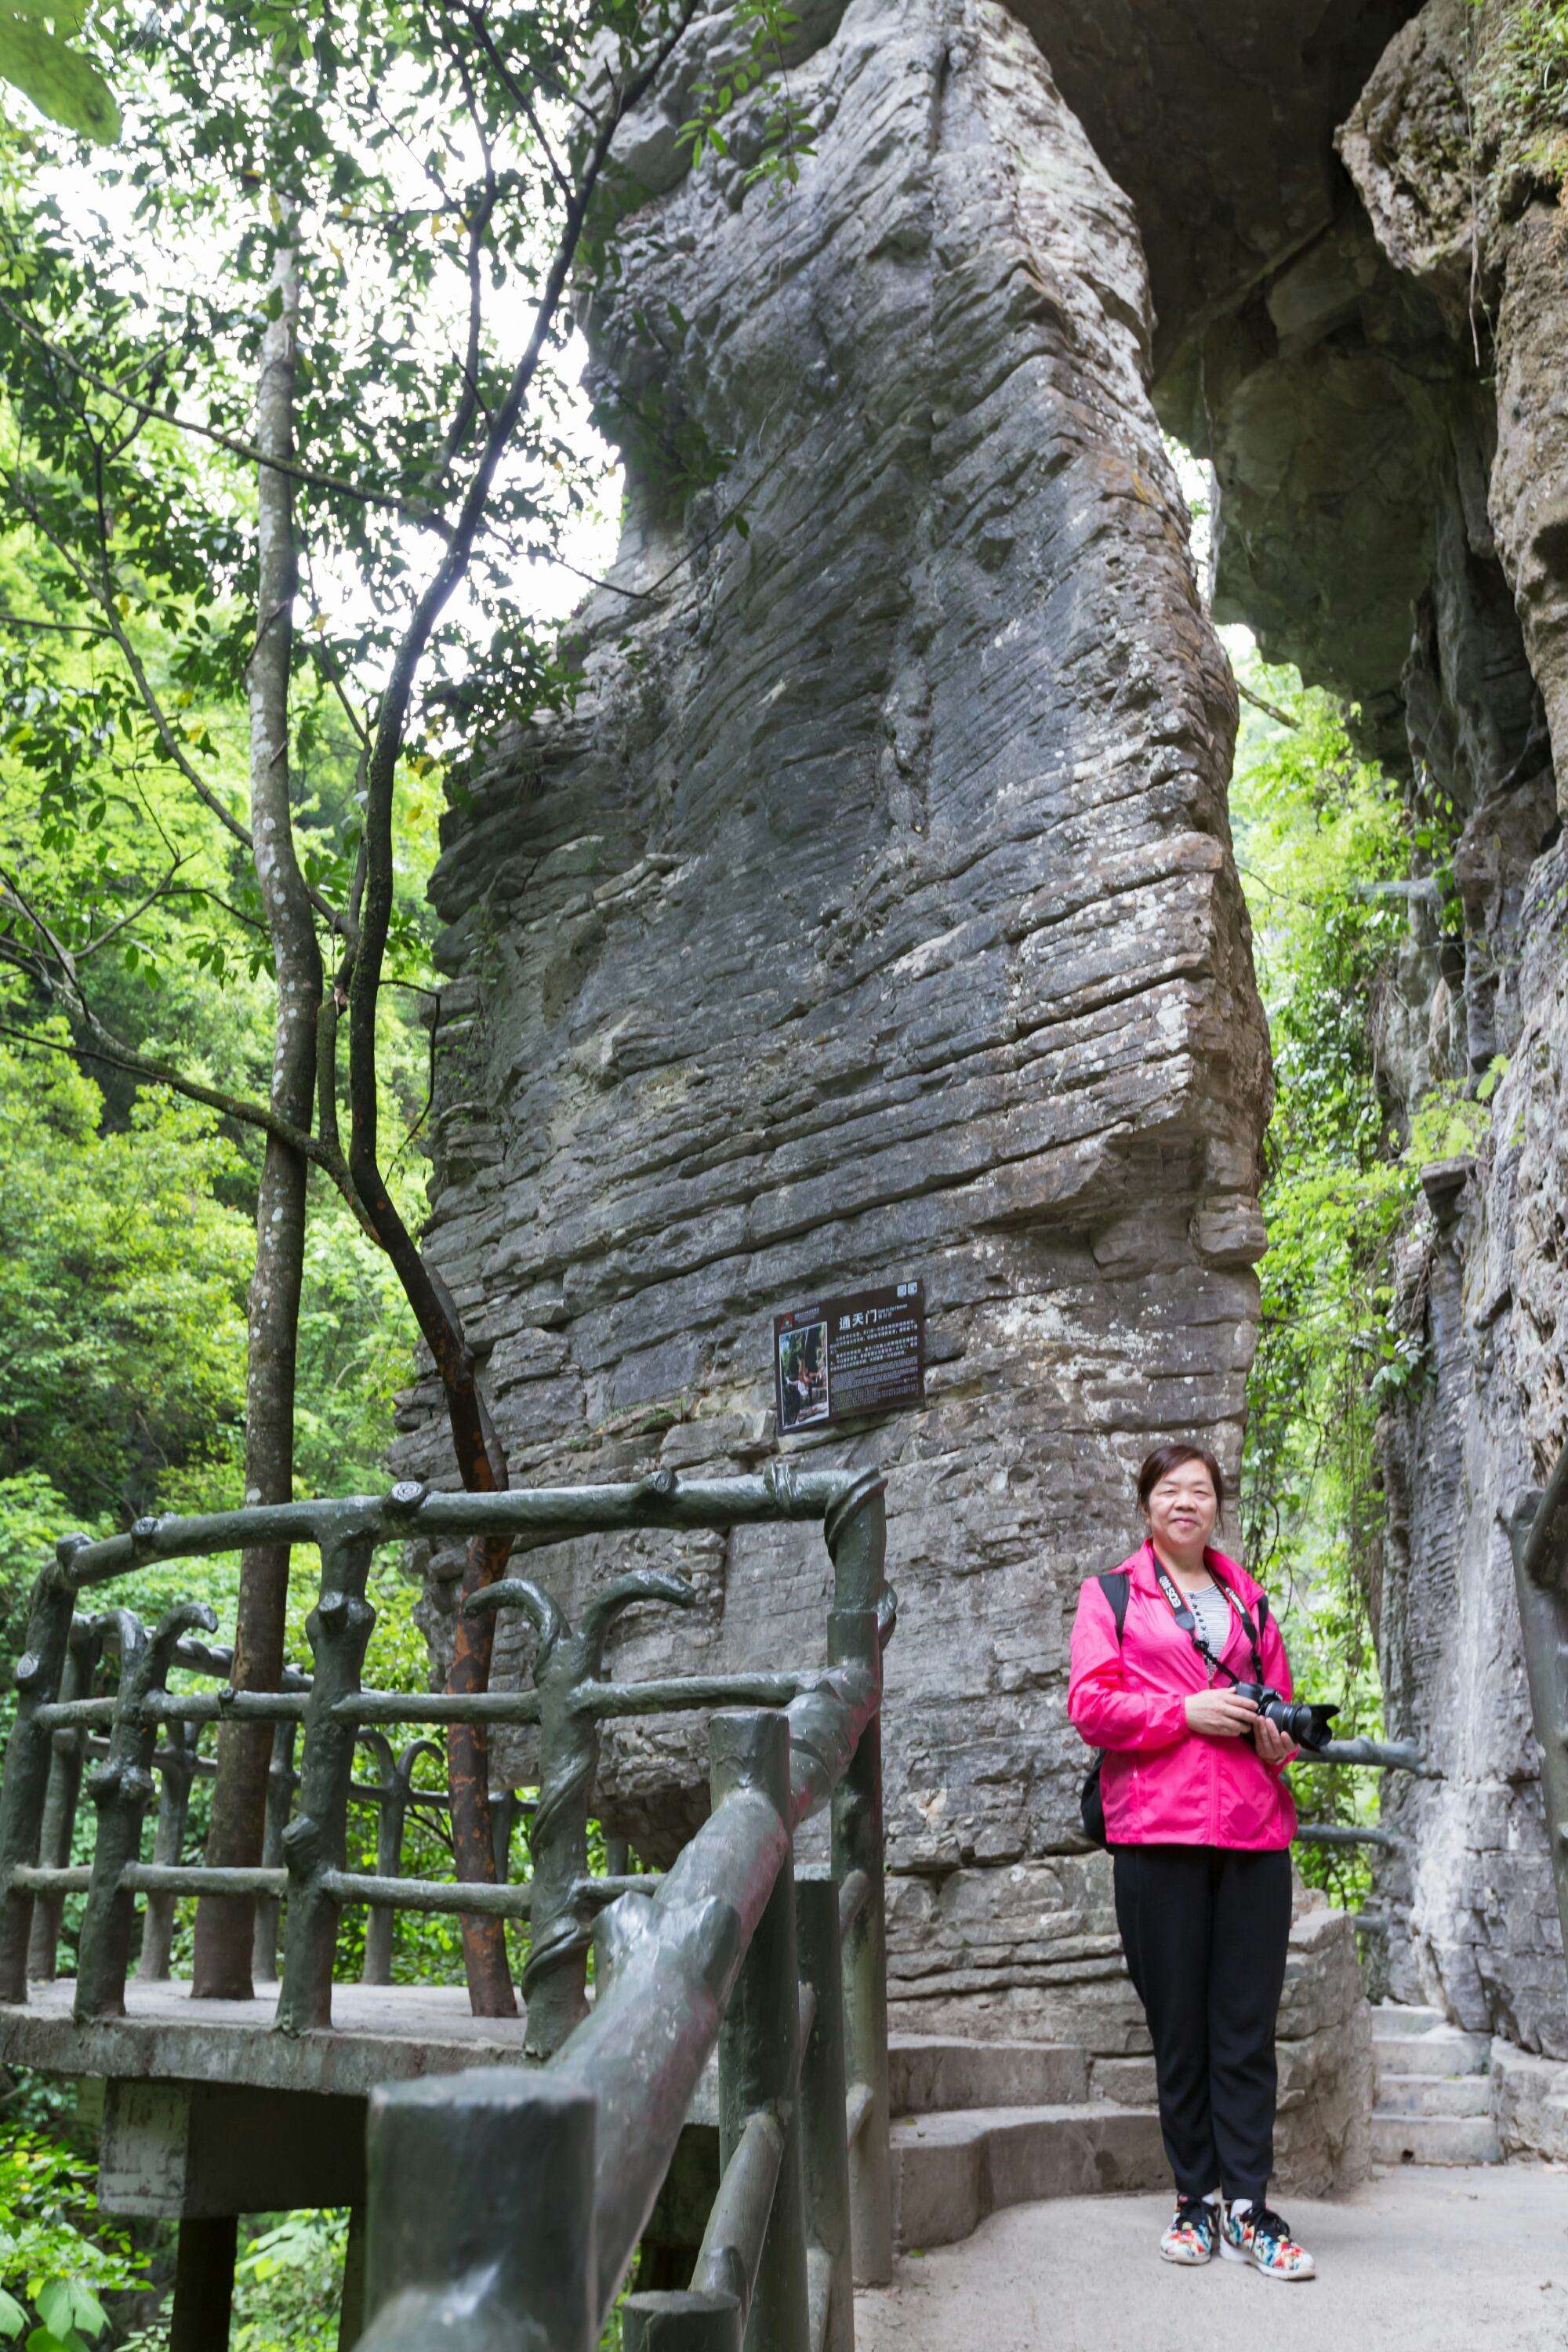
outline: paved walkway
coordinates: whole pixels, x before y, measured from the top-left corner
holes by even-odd
[[[1193,2272],[1161,2263],[1156,2249],[1170,2200],[1144,2195],[1069,2199],[1015,2208],[990,2218],[968,2242],[903,2260],[892,2288],[857,2296],[857,2352],[1210,2352],[1215,2346],[1285,2352],[1563,2352],[1568,2344],[1568,2166],[1512,2165],[1489,2168],[1404,2168],[1380,2175],[1370,2186],[1333,2203],[1282,2200],[1288,2220],[1319,2261],[1319,2278],[1287,2288],[1220,2260]]]

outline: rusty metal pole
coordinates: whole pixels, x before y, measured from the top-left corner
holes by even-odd
[[[1534,1727],[1541,1751],[1542,1796],[1564,1948],[1568,1952],[1568,1451],[1566,1447],[1555,1465],[1543,1495],[1523,1496],[1509,1525],[1524,1654]]]

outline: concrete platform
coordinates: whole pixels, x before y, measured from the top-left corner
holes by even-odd
[[[857,2295],[857,2352],[1184,2352],[1263,2344],[1272,2352],[1324,2352],[1324,2347],[1359,2347],[1362,2352],[1472,2352],[1482,2344],[1517,2352],[1561,2352],[1568,2339],[1568,2167],[1520,2165],[1470,2170],[1400,2168],[1339,2201],[1286,2200],[1285,2214],[1320,2264],[1316,2281],[1286,2287],[1229,2263],[1187,2272],[1160,2261],[1156,2242],[1171,2210],[1168,2195],[1074,2197],[995,2213],[964,2243],[900,2261],[893,2287]]]
[[[30,1987],[26,2005],[0,2005],[0,2061],[60,2075],[174,2080],[363,2096],[378,2084],[500,2063],[524,2063],[524,2020],[475,2020],[463,1987],[334,1987],[332,2027],[292,2038],[272,2031],[276,1989],[247,2003],[194,2000],[184,1981],[127,1984],[127,2016],[78,2027],[71,2019],[74,1982],[64,1979]]]

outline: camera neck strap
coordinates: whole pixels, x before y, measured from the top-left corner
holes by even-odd
[[[1242,1679],[1214,1652],[1199,1628],[1188,1601],[1167,1570],[1151,1540],[1147,1547],[1156,1577],[1179,1628],[1185,1632],[1210,1671],[1224,1674],[1236,1685]],[[1253,1680],[1261,1685],[1265,1681],[1258,1632],[1245,1607],[1210,1563],[1209,1574],[1244,1630],[1251,1654]]]

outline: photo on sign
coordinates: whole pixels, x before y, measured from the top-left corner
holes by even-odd
[[[789,1432],[828,1419],[830,1411],[827,1369],[827,1326],[825,1318],[779,1336],[779,1388],[784,1432]]]

